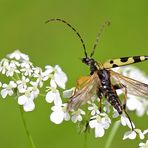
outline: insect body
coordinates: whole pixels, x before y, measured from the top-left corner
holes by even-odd
[[[100,87],[98,89],[103,96],[105,96],[105,97],[112,106],[117,110],[119,114],[122,114],[122,109],[121,102],[119,100],[118,96],[111,83],[110,76],[110,75],[109,71],[108,71],[104,69],[103,70],[99,70],[98,73],[99,78],[101,83]]]
[[[110,72],[106,69],[102,67],[102,69],[94,60],[94,59],[87,58],[83,58],[82,60],[86,65],[90,66],[90,69],[91,73],[89,74],[93,75],[95,73],[97,74],[97,78],[95,78],[99,80],[99,82],[97,81],[93,82],[95,83],[97,82],[98,84],[96,86],[96,90],[93,91],[97,91],[92,93],[93,94],[95,93],[101,100],[104,95],[105,97],[108,101],[119,113],[120,114],[122,114],[122,107],[117,94],[111,83],[110,76]],[[76,100],[75,98],[75,95],[73,96],[72,96],[70,101],[68,105],[68,110],[74,109],[72,108],[71,107],[71,103],[78,102],[76,101],[82,100],[82,98],[80,95],[81,99],[78,98],[78,95]],[[73,102],[73,98],[75,101]],[[82,103],[78,103],[79,105]]]
[[[93,49],[90,55],[90,57],[88,57],[83,39],[82,38],[78,32],[68,23],[64,20],[60,19],[51,19],[46,22],[57,21],[58,21],[62,22],[71,28],[77,35],[80,39],[81,42],[83,46],[85,57],[81,59],[83,63],[89,66],[90,70],[90,76],[84,78],[83,76],[79,81],[78,79],[78,86],[75,92],[71,98],[69,100],[67,108],[67,111],[70,111],[74,109],[77,109],[84,104],[89,100],[96,94],[100,99],[100,102],[103,96],[107,99],[110,104],[117,110],[119,114],[122,114],[124,110],[130,121],[130,123],[131,121],[125,109],[126,105],[126,95],[127,93],[132,94],[138,96],[142,96],[148,97],[148,85],[135,80],[124,76],[111,70],[111,68],[127,65],[148,60],[148,56],[140,56],[126,57],[115,59],[109,60],[105,62],[102,64],[95,61],[92,57],[96,48],[97,43],[98,45],[99,38],[105,26],[110,24],[107,22],[105,22],[97,36],[96,41],[93,47]],[[125,90],[124,104],[122,105],[118,95],[117,96],[116,89],[122,89],[124,88]],[[132,123],[131,123],[132,129],[133,129]]]
[[[104,96],[113,107],[117,110],[119,114],[122,114],[123,110],[124,108],[125,110],[126,102],[126,97],[125,100],[123,107],[121,103],[121,102],[116,92],[116,89],[120,89],[124,87],[127,89],[128,93],[133,94],[137,96],[148,96],[148,85],[124,76],[115,72],[109,69],[115,67],[115,65],[111,63],[116,63],[116,67],[131,64],[138,62],[140,62],[148,59],[148,56],[136,56],[132,57],[126,57],[127,60],[123,62],[122,58],[118,59],[110,60],[106,62],[102,65],[97,63],[94,59],[90,58],[83,58],[82,61],[84,63],[90,67],[90,76],[91,74],[90,79],[87,80],[82,87],[83,88],[78,89],[75,94],[71,97],[69,102],[68,105],[68,111],[73,110],[71,109],[76,109],[88,101],[95,93],[101,100],[103,96]],[[95,88],[90,89],[86,89],[90,86],[94,86]],[[117,83],[113,85],[112,83],[113,79]],[[140,60],[135,60],[133,59],[142,59]],[[121,62],[116,62],[119,61]]]

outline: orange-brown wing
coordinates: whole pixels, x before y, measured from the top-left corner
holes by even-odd
[[[81,87],[77,90],[76,91],[73,96],[69,99],[67,109],[67,111],[71,111],[73,109],[77,109],[82,105],[86,103],[87,101],[91,100],[92,97],[96,94],[97,88],[98,88],[100,84],[100,80],[97,74],[98,73],[95,73],[91,76],[90,77],[84,84],[86,84],[81,86],[83,87]]]
[[[127,89],[127,93],[131,94],[132,95],[143,97],[148,97],[148,84],[143,83],[136,80],[132,79],[128,77],[126,77],[118,73],[111,70],[108,71],[110,71],[111,79],[112,79],[117,83],[120,85],[120,84],[124,85]]]

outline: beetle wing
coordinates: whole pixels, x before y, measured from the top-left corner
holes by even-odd
[[[78,91],[77,89],[74,94],[69,100],[67,108],[67,111],[71,111],[73,109],[77,109],[82,105],[86,103],[87,101],[91,100],[91,98],[95,95],[98,88],[100,84],[100,80],[97,73],[95,72],[79,89],[78,87]]]
[[[109,70],[110,72],[111,78],[117,83],[119,83],[119,86],[121,84],[127,88],[127,93],[129,93],[129,94],[141,97],[148,97],[148,84],[143,83],[128,77],[124,76],[123,75],[118,73],[111,70]]]

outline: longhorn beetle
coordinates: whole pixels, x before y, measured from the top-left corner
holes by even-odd
[[[79,38],[83,46],[84,53],[85,57],[82,58],[82,62],[88,66],[89,66],[90,70],[90,74],[89,76],[85,76],[81,78],[76,82],[78,82],[76,91],[75,92],[69,100],[68,102],[67,111],[71,111],[73,109],[77,109],[82,105],[92,98],[95,94],[99,97],[100,101],[100,112],[101,110],[101,102],[103,95],[107,100],[117,111],[120,115],[124,112],[127,116],[131,124],[132,130],[134,130],[131,120],[129,116],[126,111],[126,103],[127,93],[137,96],[146,97],[148,96],[148,85],[144,83],[138,81],[124,76],[118,73],[111,70],[111,68],[128,65],[131,64],[148,60],[148,56],[140,56],[124,57],[116,59],[109,60],[102,64],[94,59],[92,58],[94,54],[97,45],[99,41],[100,36],[106,25],[107,26],[111,23],[107,21],[102,26],[98,34],[97,35],[96,40],[91,53],[90,56],[88,56],[84,42],[81,36],[73,26],[66,21],[62,19],[57,18],[55,19],[49,19],[46,23],[55,21],[64,23],[65,24],[73,30]],[[123,87],[125,91],[124,96],[124,103],[123,106],[116,91],[118,89],[123,89]]]

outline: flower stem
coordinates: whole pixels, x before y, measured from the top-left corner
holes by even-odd
[[[47,95],[39,93],[40,96],[45,97]]]
[[[28,129],[24,116],[24,111],[21,105],[20,107],[21,117],[24,127],[26,134],[30,143],[31,148],[36,148],[35,144],[34,143],[31,135]]]
[[[16,72],[16,76],[19,81],[20,77],[19,76]]]
[[[111,134],[109,135],[107,140],[105,144],[105,147],[103,148],[110,148],[113,140],[118,129],[120,124],[120,121],[116,121],[114,125],[111,130]]]
[[[14,77],[10,77],[16,82],[17,81]]]
[[[87,130],[84,134],[84,148],[87,148],[88,136]]]

